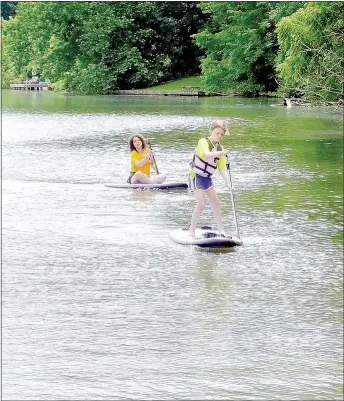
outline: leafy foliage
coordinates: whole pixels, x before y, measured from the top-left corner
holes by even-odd
[[[4,20],[8,20],[11,15],[12,17],[15,13],[15,10],[17,2],[7,1],[1,1],[1,16]]]
[[[204,25],[206,18],[193,2],[64,2],[40,2],[34,3],[22,2],[18,4],[16,18],[4,22],[3,37],[4,60],[3,81],[7,85],[14,79],[23,78],[29,74],[39,75],[52,83],[55,88],[64,89],[84,94],[101,93],[111,93],[114,89],[138,88],[180,77],[199,73],[199,59],[201,52],[193,42],[191,35],[199,30]]]
[[[211,14],[211,20],[204,31],[195,35],[196,43],[207,53],[202,62],[203,82],[210,91],[229,92],[239,92],[249,95],[256,94],[260,91],[274,91],[277,87],[274,64],[278,49],[275,28],[277,21],[283,16],[291,14],[300,6],[301,2],[278,3],[272,2],[209,2],[200,4],[201,9],[206,13]]]
[[[303,92],[316,99],[336,100],[343,93],[344,15],[344,4],[340,2],[207,2],[130,1],[108,2],[50,2],[1,2],[2,14],[9,20],[3,20],[2,51],[2,84],[6,87],[13,81],[36,75],[51,82],[53,87],[83,94],[112,93],[117,89],[124,89],[148,87],[164,82],[203,73],[201,85],[207,90],[214,92],[234,92],[251,96],[264,92],[274,92],[280,87],[284,94]]]
[[[286,94],[299,89],[307,94],[307,98],[331,100],[338,100],[339,96],[344,96],[344,81],[343,70],[344,44],[343,40],[344,34],[344,4],[337,2],[316,2],[314,3],[306,3],[304,7],[292,15],[281,20],[277,26],[278,39],[280,50],[277,61],[277,68],[281,82],[281,88]]]

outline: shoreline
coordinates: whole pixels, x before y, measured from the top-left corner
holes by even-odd
[[[288,98],[275,92],[265,93],[260,93],[256,96],[248,96],[238,93],[231,93],[209,92],[201,88],[199,89],[194,89],[190,90],[186,89],[174,90],[161,90],[139,89],[117,90],[113,91],[113,93],[106,94],[84,95],[63,90],[58,91],[50,90],[53,92],[64,94],[83,96],[148,96],[152,97],[156,96],[193,97],[240,97],[250,99],[255,99],[270,98],[281,99],[281,103],[279,106],[288,108],[295,107],[317,107],[321,106],[328,107],[332,107],[341,109],[344,107],[344,103],[341,99],[337,102],[322,101],[315,103],[313,103],[307,99],[297,98]],[[11,88],[2,88],[2,90],[11,90]]]

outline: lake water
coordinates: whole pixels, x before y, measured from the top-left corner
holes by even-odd
[[[343,158],[342,111],[326,108],[283,108],[279,99],[95,96],[75,96],[50,92],[30,93],[3,90],[2,99],[2,397],[7,400],[271,400],[341,400],[343,393]],[[188,162],[199,139],[214,119],[225,119],[232,133],[222,143],[230,149],[231,169],[239,227],[244,246],[231,249],[205,249],[174,244],[168,237],[170,230],[188,225],[195,196],[187,190],[150,191],[106,188],[104,183],[125,183],[130,168],[127,142],[130,134],[141,133],[150,139],[159,169],[168,175],[167,181],[185,181]],[[215,181],[224,214],[224,225],[227,232],[234,232],[230,195],[220,176]],[[199,224],[215,224],[208,204]]]

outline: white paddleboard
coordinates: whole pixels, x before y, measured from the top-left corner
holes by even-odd
[[[130,183],[119,184],[111,183],[105,184],[105,187],[114,188],[122,188],[153,189],[179,189],[188,188],[188,184],[187,183],[175,182],[170,182],[172,183],[152,184],[128,184]]]
[[[203,247],[232,247],[242,245],[243,243],[240,239],[230,236],[221,236],[219,232],[214,230],[209,227],[205,228],[204,227],[196,229],[195,233],[195,237],[190,237],[188,229],[175,229],[169,233],[169,237],[174,241],[180,244],[187,245],[195,245]]]

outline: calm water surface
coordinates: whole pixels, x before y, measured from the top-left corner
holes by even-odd
[[[2,217],[3,221],[2,270],[2,389],[5,400],[114,400],[118,399],[151,400],[342,400],[343,342],[343,144],[341,111],[326,109],[282,108],[276,99],[137,97],[87,97],[48,93],[3,92],[2,133]],[[106,188],[104,182],[125,182],[129,169],[128,137],[135,132],[149,137],[155,151],[159,169],[167,173],[169,181],[185,181],[188,161],[197,142],[214,118],[226,119],[232,134],[223,141],[231,150],[231,167],[239,226],[244,246],[229,250],[208,250],[174,244],[168,237],[169,230],[187,226],[194,203],[194,195],[185,190],[145,191]],[[229,193],[219,176],[215,181],[223,208],[225,225],[228,233],[234,230]],[[214,224],[209,204],[199,223]]]

